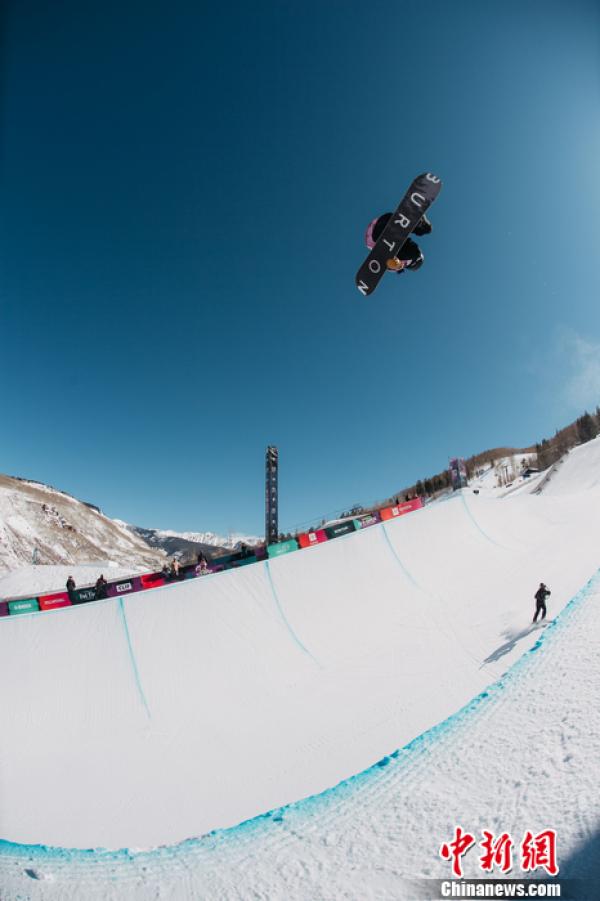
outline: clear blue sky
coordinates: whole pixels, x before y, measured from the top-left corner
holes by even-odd
[[[445,467],[449,456],[468,455],[498,445],[526,446],[600,403],[600,11],[594,0],[379,2],[319,0],[212,3],[155,2],[53,3],[16,0],[5,5],[1,106],[0,471],[49,482],[135,524],[175,529],[263,531],[264,449],[270,442],[280,446],[281,526],[290,526],[361,501],[374,501]],[[421,240],[427,263],[418,273],[386,277],[372,298],[361,297],[353,277],[365,254],[363,233],[370,218],[395,206],[411,178],[426,169],[442,176],[445,186],[431,214],[435,233]]]

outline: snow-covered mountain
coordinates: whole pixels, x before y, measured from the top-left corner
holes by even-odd
[[[166,532],[158,529],[150,529],[132,525],[119,521],[123,526],[142,539],[151,547],[161,550],[171,558],[175,557],[180,560],[192,559],[201,551],[209,557],[226,552],[227,548],[217,543],[202,542],[188,539],[177,533]],[[207,534],[212,536],[212,532]]]
[[[127,568],[129,572],[139,569],[152,569],[164,562],[164,551],[151,547],[138,535],[133,533],[122,524],[104,515],[96,506],[80,501],[66,493],[37,482],[0,475],[0,572],[10,571],[34,564],[64,564],[113,563]]]
[[[222,537],[212,532],[179,532],[133,526],[123,521],[105,516],[97,506],[77,499],[67,493],[38,482],[0,475],[0,573],[20,569],[27,566],[64,564],[68,567],[97,563],[102,567],[110,563],[124,568],[129,572],[152,569],[163,564],[166,555],[180,558],[193,557],[201,550],[211,556],[236,548],[243,542],[248,545],[260,543],[260,538],[238,534]]]
[[[163,531],[159,534],[169,537],[179,537],[186,540],[211,546],[217,546],[229,549],[233,549],[237,547],[242,543],[253,546],[262,543],[263,539],[257,536],[250,536],[239,533],[230,533],[226,538],[210,531],[197,533],[193,532],[187,532],[179,533],[172,531]]]
[[[238,548],[242,543],[252,546],[262,543],[262,538],[233,533],[226,537],[221,536],[213,532],[178,532],[170,530],[150,529],[121,523],[143,539],[150,546],[164,550],[170,556],[184,557],[196,555],[200,550],[211,556]]]

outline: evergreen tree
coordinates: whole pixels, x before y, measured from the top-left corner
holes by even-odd
[[[597,433],[595,425],[593,420],[589,413],[586,411],[583,416],[578,419],[576,423],[577,429],[577,435],[580,442],[584,443],[594,438]]]
[[[547,439],[543,439],[541,443],[536,444],[537,463],[540,470],[547,469],[551,464],[550,457],[551,453],[549,443]]]

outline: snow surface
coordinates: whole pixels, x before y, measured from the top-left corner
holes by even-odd
[[[108,561],[70,566],[64,565],[32,565],[20,568],[4,575],[0,575],[0,599],[26,597],[35,597],[44,592],[60,591],[65,590],[66,580],[72,575],[78,588],[93,585],[101,574],[111,580],[129,576],[148,571],[147,567],[137,567],[119,565],[113,561]]]
[[[522,452],[499,458],[495,461],[493,466],[488,463],[481,466],[477,470],[480,474],[471,478],[469,482],[469,489],[482,491],[487,497],[503,497],[520,492],[529,492],[537,486],[547,471],[533,474],[526,478],[519,474],[523,471],[523,463],[527,466],[535,465],[537,460],[537,454],[528,452]]]
[[[7,842],[0,850],[0,880],[15,899],[222,899],[411,898],[410,877],[450,875],[436,851],[458,822],[473,832],[557,828],[562,862],[582,870],[580,848],[599,834],[600,686],[596,655],[600,634],[600,585],[593,578],[600,562],[600,441],[575,449],[553,479],[553,491],[489,499],[466,491],[400,519],[262,564],[139,595],[0,621],[0,648],[4,693],[1,715],[0,833]],[[542,578],[551,587],[550,617],[568,607],[553,627],[532,627],[533,593]],[[94,853],[21,847],[36,844],[72,848],[169,846],[142,853]],[[186,841],[271,811],[245,825]]]
[[[560,476],[556,475],[548,481],[548,485],[544,489],[544,493],[548,495],[561,496],[568,494],[574,494],[586,491],[595,491],[600,488],[600,469],[596,465],[600,450],[600,435],[593,440],[571,451],[564,459],[561,465]]]

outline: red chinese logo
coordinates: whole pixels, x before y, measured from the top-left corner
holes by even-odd
[[[557,875],[559,868],[557,864],[556,845],[556,832],[549,828],[535,836],[528,830],[525,835],[521,847],[522,862],[521,869],[525,871],[533,870],[539,867],[543,867],[549,875],[553,876]]]
[[[462,828],[458,825],[455,829],[455,836],[452,842],[442,844],[439,852],[441,857],[445,860],[452,860],[452,869],[455,876],[461,877],[463,874],[461,864],[461,859],[475,843],[474,837],[468,833],[463,833]]]
[[[550,876],[556,876],[559,872],[556,849],[556,832],[551,828],[534,835],[529,829],[525,834],[520,847],[521,857],[521,870],[527,872],[543,867]],[[496,837],[490,830],[483,830],[483,839],[479,844],[483,852],[479,858],[480,869],[489,873],[496,867],[503,873],[508,873],[512,868],[513,862],[512,858],[514,845],[511,835],[505,832]],[[463,877],[462,859],[475,843],[474,836],[463,830],[461,826],[456,826],[453,840],[442,844],[439,851],[440,857],[447,861],[451,861],[453,876]]]
[[[511,836],[507,833],[502,833],[496,840],[491,832],[484,830],[483,833],[484,838],[480,845],[484,852],[480,859],[480,868],[485,871],[491,872],[494,866],[498,867],[503,873],[509,872],[512,867],[512,852],[513,842]]]

